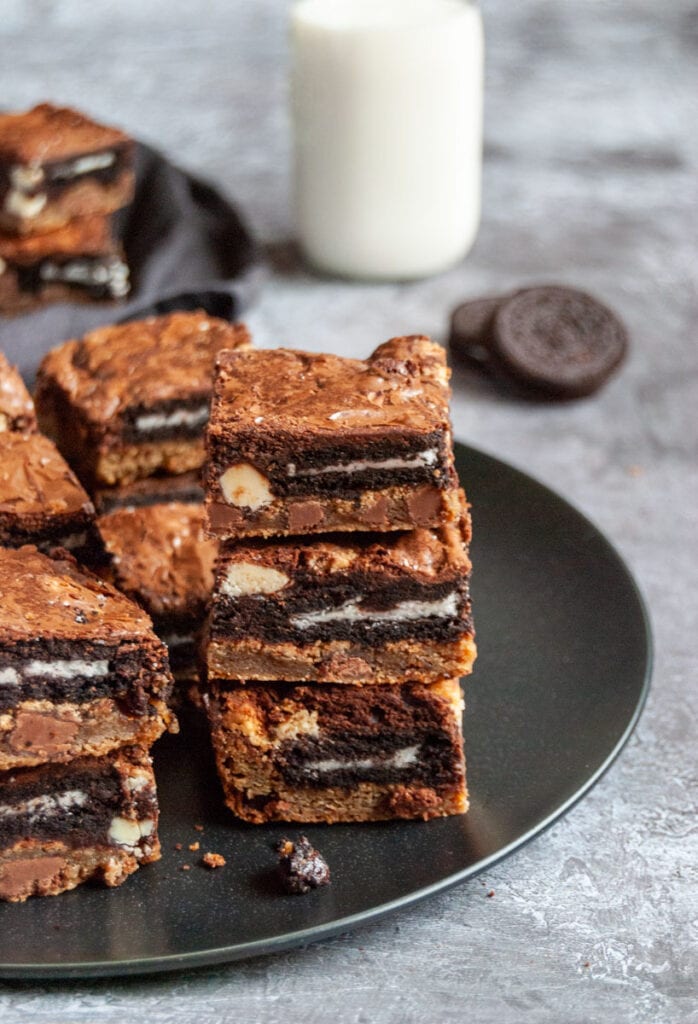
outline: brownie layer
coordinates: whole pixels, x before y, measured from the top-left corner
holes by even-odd
[[[200,312],[180,313],[97,329],[79,341],[70,341],[46,355],[39,369],[36,399],[39,422],[47,434],[53,436],[82,478],[94,487],[129,483],[157,472],[175,474],[197,469],[203,462],[203,431],[207,420],[215,361],[221,348],[247,348],[251,341],[244,325],[233,325]]]
[[[175,502],[191,504],[203,504],[204,494],[198,471],[195,470],[173,476],[152,476],[137,480],[123,487],[99,488],[91,494],[98,513],[102,515],[126,507],[139,508],[151,505]]]
[[[220,360],[207,439],[208,458],[206,479],[211,529],[221,536],[306,532],[306,527],[323,530],[340,529],[393,528],[400,500],[403,527],[439,522],[424,515],[426,503],[439,507],[439,492],[456,487],[448,406],[448,373],[443,349],[425,337],[404,337],[386,342],[365,361],[281,349],[223,354]],[[368,506],[377,522],[388,520],[389,527],[361,523],[360,510]],[[420,507],[408,517],[410,499]]]
[[[108,886],[118,884],[141,863],[159,859],[159,844],[157,836],[158,806],[151,759],[143,748],[127,747],[105,757],[83,757],[65,764],[24,768],[0,774],[0,898],[19,902],[34,894],[56,894],[92,876],[101,875]]]
[[[4,354],[0,352],[0,434],[9,431],[24,433],[30,433],[36,431],[36,417],[33,403],[22,378],[17,369],[9,363]]]
[[[213,680],[207,701],[215,753],[227,802],[235,812],[252,821],[277,820],[335,821],[404,817],[430,817],[467,809],[461,727],[462,698],[457,681],[449,681],[430,686],[411,684],[365,688],[349,686],[312,687],[270,683],[241,686]]]

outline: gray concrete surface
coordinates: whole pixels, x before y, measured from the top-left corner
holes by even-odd
[[[457,436],[511,461],[557,489],[601,525],[633,567],[651,609],[658,646],[653,691],[639,729],[621,759],[596,789],[552,830],[486,875],[389,920],[314,947],[271,958],[167,978],[49,986],[6,984],[0,987],[2,1024],[147,1020],[153,1024],[172,1022],[429,1022],[433,1021],[685,1024],[696,1020],[698,827],[696,815],[696,549],[698,389],[697,193],[698,155],[698,6],[690,0],[552,0],[483,0],[488,52],[484,217],[477,246],[465,264],[437,278],[409,285],[356,285],[316,279],[298,267],[289,248],[288,126],[285,105],[287,4],[279,0],[122,0],[116,5],[77,0],[3,0],[0,4],[0,103],[17,108],[47,97],[73,102],[123,125],[219,182],[243,205],[256,232],[271,248],[277,270],[249,320],[260,341],[363,354],[392,333],[426,331],[443,340],[448,309],[461,298],[530,281],[561,280],[592,289],[623,313],[633,335],[632,353],[623,371],[597,397],[573,404],[540,406],[506,399],[463,373],[456,376],[454,415]]]

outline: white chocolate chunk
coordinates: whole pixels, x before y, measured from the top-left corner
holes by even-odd
[[[149,836],[153,833],[155,825],[154,820],[149,818],[139,821],[116,816],[111,822],[108,833],[108,839],[113,843],[133,849],[137,847],[141,838]]]
[[[289,583],[289,577],[283,573],[273,568],[248,562],[238,562],[232,564],[228,569],[227,573],[220,586],[221,592],[227,596],[236,597],[259,594],[269,594],[277,592]]]
[[[238,463],[228,468],[220,478],[220,485],[223,496],[226,502],[237,507],[247,508],[254,512],[271,502],[273,498],[268,479],[253,466],[248,463]]]
[[[16,217],[29,219],[38,215],[47,203],[47,195],[44,193],[39,193],[33,196],[28,196],[22,191],[15,189],[10,189],[6,195],[4,205],[6,212]]]
[[[17,165],[10,170],[10,180],[12,185],[16,190],[27,193],[32,191],[42,184],[44,179],[44,172],[41,166],[35,165]]]

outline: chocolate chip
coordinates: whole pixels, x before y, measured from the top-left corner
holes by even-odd
[[[300,836],[295,843],[287,839],[281,840],[276,847],[279,857],[279,869],[285,890],[293,894],[304,894],[315,888],[330,884],[330,869],[321,854],[313,847],[305,836]]]

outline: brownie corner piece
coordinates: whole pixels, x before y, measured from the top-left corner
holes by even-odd
[[[156,787],[151,759],[146,750],[138,747],[124,747],[100,757],[80,757],[63,764],[46,764],[0,773],[0,901],[21,902],[32,896],[58,895],[90,879],[98,879],[111,888],[119,885],[142,865],[158,860],[161,854],[157,828],[159,815]]]
[[[80,339],[72,340],[50,351],[40,363],[35,400],[40,427],[57,441],[60,448],[91,488],[122,486],[156,474],[176,475],[200,468],[204,459],[203,433],[208,417],[216,361],[222,349],[250,348],[251,338],[244,324],[231,324],[200,311],[180,312],[99,328]]]
[[[86,492],[51,440],[38,433],[8,433],[0,433],[0,544],[15,548],[32,543],[47,553],[56,548],[64,548],[85,564],[96,566],[104,561],[103,545],[95,526],[95,510]]]
[[[17,368],[10,364],[4,353],[0,352],[0,434],[7,432],[32,433],[37,429],[34,404],[25,384]],[[0,277],[2,273],[2,264],[0,260]]]
[[[283,349],[221,354],[207,438],[207,504],[210,530],[221,537],[260,536],[359,530],[391,530],[436,525],[457,518],[456,481],[448,405],[450,396],[445,351],[426,337],[391,338],[366,361]]]
[[[87,754],[99,756],[117,747],[132,744],[148,746],[175,723],[167,704],[173,685],[166,648],[153,631],[149,616],[113,587],[78,567],[71,557],[46,556],[30,545],[18,549],[0,548],[0,770],[66,760]]]
[[[412,684],[360,687],[341,685],[310,686],[276,683],[227,683],[211,680],[208,706],[215,756],[227,804],[239,817],[258,824],[267,821],[338,822],[415,818],[425,819],[466,812],[468,805],[461,725],[463,703],[459,682],[451,680],[432,685]]]
[[[76,110],[43,102],[27,112],[0,114],[0,228],[11,233],[34,234],[56,230],[76,218],[110,214],[128,204],[133,198],[135,179],[133,165],[133,140],[121,130],[98,123]]]

